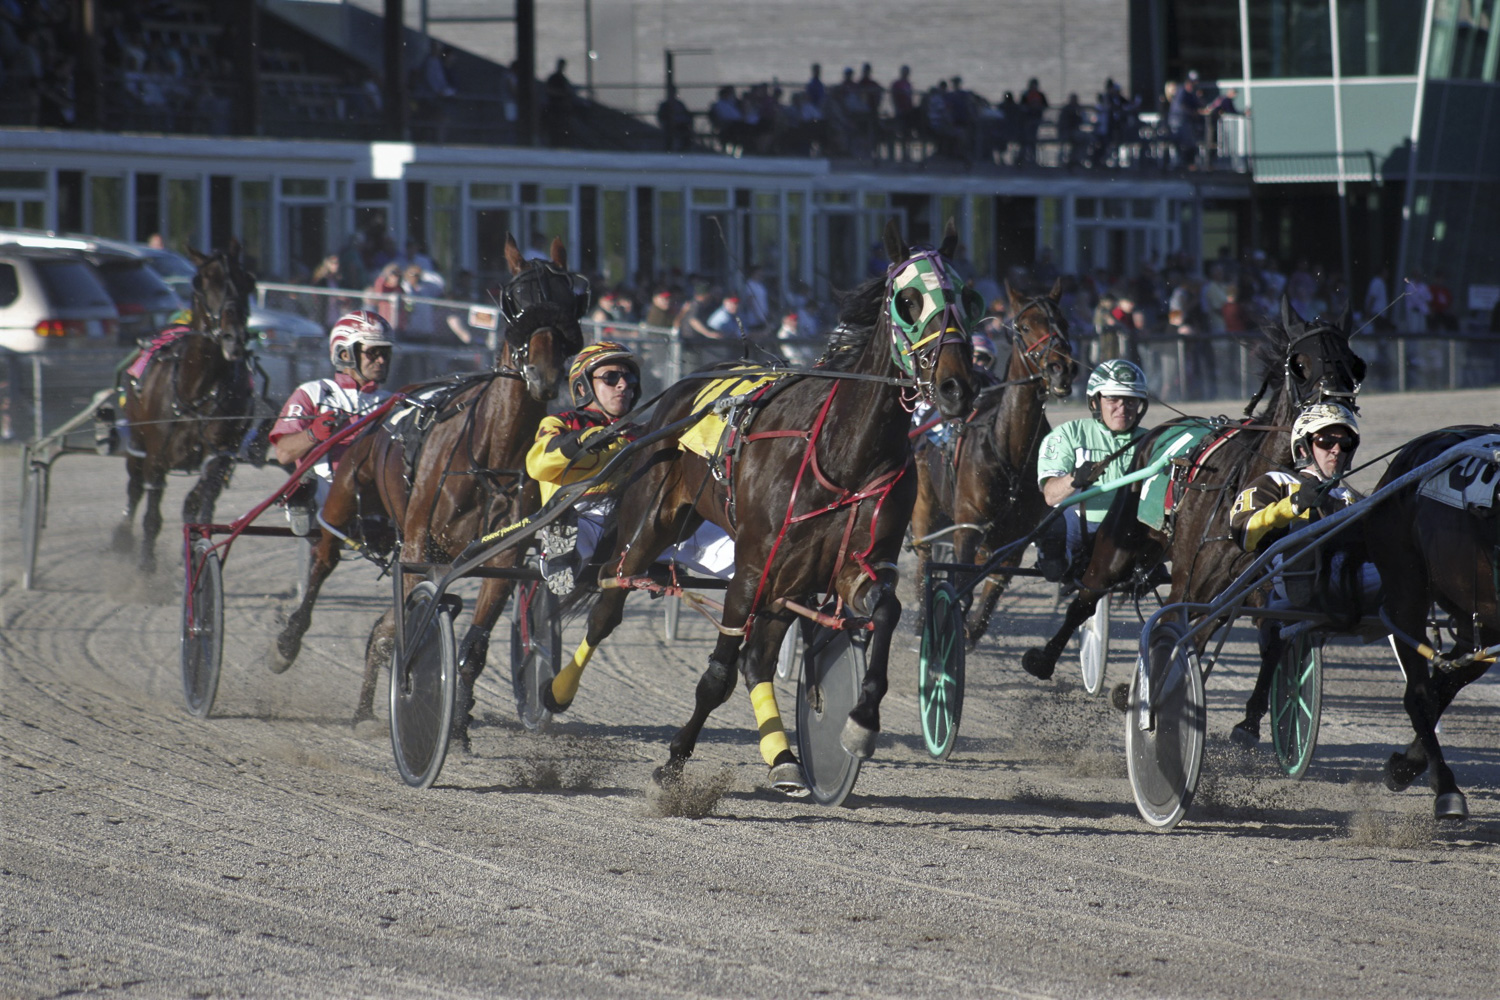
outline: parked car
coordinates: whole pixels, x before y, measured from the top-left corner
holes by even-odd
[[[117,343],[127,345],[154,334],[169,324],[172,314],[180,308],[179,300],[170,287],[149,267],[147,257],[129,244],[92,237],[30,230],[0,230],[0,245],[43,249],[82,260],[93,266],[118,310]]]
[[[281,344],[305,342],[304,337],[320,341],[327,333],[316,321],[296,313],[264,307],[252,300],[248,325],[250,333],[268,344]],[[164,281],[175,290],[185,305],[191,305],[191,282],[196,270],[191,260],[184,255],[167,249],[142,247],[149,264]]]
[[[0,347],[23,353],[33,353],[67,345],[90,344],[111,348],[116,345],[120,314],[98,271],[76,255],[13,245],[0,245]]]

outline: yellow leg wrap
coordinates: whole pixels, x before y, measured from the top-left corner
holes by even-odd
[[[763,682],[753,688],[750,695],[760,735],[760,748],[763,758],[768,765],[772,765],[780,754],[789,748],[777,703],[773,683]]]
[[[559,672],[552,682],[553,697],[561,704],[568,705],[577,695],[582,673],[594,650],[586,638],[580,645],[570,661]]]

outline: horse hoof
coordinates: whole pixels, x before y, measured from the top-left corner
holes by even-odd
[[[1384,782],[1387,788],[1395,793],[1405,790],[1420,775],[1426,770],[1425,764],[1419,767],[1412,763],[1405,753],[1396,752],[1391,755],[1386,765]]]
[[[1465,821],[1470,818],[1465,795],[1461,792],[1451,792],[1438,795],[1435,800],[1434,807],[1435,819],[1442,821]]]
[[[143,556],[139,561],[138,568],[143,575],[154,575],[157,571],[157,561],[153,554],[148,556]]]
[[[1230,735],[1230,740],[1234,744],[1247,749],[1252,748],[1260,742],[1261,738],[1258,723],[1247,719],[1233,726]]]
[[[357,726],[365,722],[374,721],[375,717],[372,708],[361,706],[356,710],[351,723],[353,726]]]
[[[1025,671],[1035,677],[1042,680],[1048,680],[1053,676],[1056,666],[1056,660],[1048,658],[1044,649],[1034,648],[1026,651],[1022,659],[1022,666]]]
[[[294,648],[290,655],[283,653],[280,641],[278,640],[272,643],[266,655],[266,665],[273,674],[280,674],[285,672],[295,660],[298,650]],[[360,716],[363,712],[356,715],[355,722],[360,721]],[[369,713],[369,717],[373,717],[373,713]]]
[[[673,759],[654,769],[652,777],[655,784],[659,787],[667,787],[676,784],[682,780],[683,772],[683,761]]]
[[[799,798],[807,796],[809,792],[800,764],[794,760],[770,766],[768,782],[772,789],[788,797]]]
[[[1130,711],[1130,693],[1131,685],[1127,682],[1120,682],[1112,689],[1110,698],[1112,706],[1118,711],[1123,713]]]
[[[550,684],[541,688],[541,699],[544,707],[554,716],[559,715],[567,711],[571,704],[571,700],[565,703],[557,701]]]
[[[847,719],[840,736],[841,745],[851,756],[861,760],[870,759],[874,753],[878,731],[867,728],[857,722],[852,717]]]

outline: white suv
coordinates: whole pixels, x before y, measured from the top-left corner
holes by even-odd
[[[21,353],[32,353],[56,347],[85,344],[105,348],[116,348],[119,312],[96,270],[80,257],[50,250],[0,244],[0,347]]]

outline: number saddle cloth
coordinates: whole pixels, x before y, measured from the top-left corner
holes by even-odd
[[[1500,465],[1480,457],[1469,456],[1464,458],[1424,479],[1418,487],[1419,494],[1451,507],[1476,513],[1486,514],[1494,510],[1497,489],[1500,485]],[[1473,438],[1454,447],[1469,450],[1479,446],[1500,450],[1500,433]]]
[[[1192,485],[1207,466],[1207,460],[1243,429],[1248,420],[1240,424],[1226,424],[1223,419],[1189,417],[1173,424],[1153,441],[1146,456],[1136,457],[1140,467],[1146,467],[1165,456],[1171,459],[1164,468],[1141,483],[1137,515],[1141,523],[1156,531],[1165,531]]]

